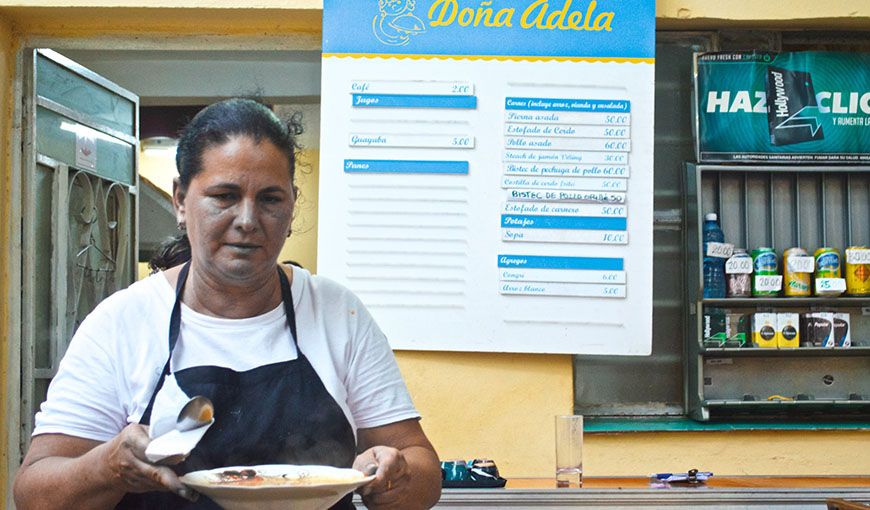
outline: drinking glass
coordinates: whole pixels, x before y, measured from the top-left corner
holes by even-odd
[[[575,415],[555,416],[556,475],[556,485],[560,488],[577,488],[582,487],[582,456],[583,434],[583,416]]]

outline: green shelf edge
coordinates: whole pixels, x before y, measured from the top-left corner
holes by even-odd
[[[587,417],[584,421],[584,433],[642,432],[688,432],[711,431],[730,431],[737,430],[752,431],[775,430],[870,430],[870,422],[809,422],[805,423],[795,422],[791,423],[781,422],[701,422],[686,418],[647,418],[643,419],[633,418],[599,418]]]

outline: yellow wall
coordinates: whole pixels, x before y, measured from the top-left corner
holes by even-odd
[[[10,331],[9,286],[10,276],[8,272],[9,263],[11,232],[10,214],[12,189],[10,166],[13,99],[11,85],[14,73],[14,41],[10,24],[0,17],[0,83],[6,84],[0,94],[0,154],[0,241],[0,297],[0,495],[4,488],[9,457],[8,439],[10,429],[9,408],[18,404],[18,398],[7,398],[8,392],[10,358],[9,345]],[[0,497],[0,506],[3,506],[5,498]]]
[[[401,369],[424,419],[423,424],[443,458],[493,457],[507,476],[550,476],[553,463],[552,415],[572,412],[572,372],[570,356],[406,352],[397,352]],[[69,37],[74,39],[158,34],[165,38],[195,35],[270,38],[283,44],[301,34],[311,43],[320,31],[321,1],[266,0],[152,1],[143,9],[141,0],[110,0],[82,2],[22,1],[0,1],[0,77],[5,85],[0,130],[3,153],[0,186],[0,209],[3,219],[0,234],[5,243],[10,239],[8,208],[10,193],[8,185],[9,136],[11,112],[10,30],[23,36]],[[866,450],[870,432],[812,432],[736,432],[589,434],[586,439],[586,472],[591,475],[635,475],[664,470],[682,470],[695,466],[725,474],[870,474],[870,456],[854,454]],[[783,2],[736,0],[725,2],[661,0],[657,2],[658,27],[668,29],[688,29],[734,27],[869,29],[870,4],[863,0],[818,3],[810,0],[788,1],[788,19],[783,19]],[[308,225],[316,226],[317,171],[316,151],[309,149],[305,155],[313,164],[302,191],[310,201],[300,218]],[[306,267],[315,268],[316,228],[308,238],[294,236],[284,256],[300,260]],[[4,298],[0,297],[0,334],[9,330]],[[5,297],[8,287],[8,275],[1,274],[0,289]],[[0,350],[2,368],[7,366],[6,342]],[[7,424],[0,408],[0,433]],[[5,473],[0,470],[0,486],[5,485]],[[0,250],[0,262],[5,262],[6,250]],[[0,456],[6,454],[4,441]]]

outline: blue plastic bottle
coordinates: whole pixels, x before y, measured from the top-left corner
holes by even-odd
[[[705,215],[705,220],[703,228],[703,248],[704,252],[703,265],[704,278],[703,285],[703,294],[704,298],[724,298],[726,295],[725,258],[711,257],[706,256],[708,243],[713,242],[721,243],[724,242],[724,234],[719,225],[716,213],[709,213]]]

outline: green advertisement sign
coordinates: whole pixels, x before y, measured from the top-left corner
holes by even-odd
[[[732,162],[837,163],[870,163],[870,54],[823,52],[715,52],[695,54],[698,158],[700,162]]]

